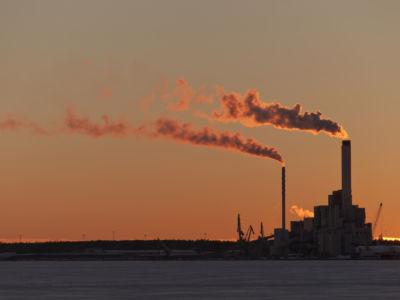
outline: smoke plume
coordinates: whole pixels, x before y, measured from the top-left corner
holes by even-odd
[[[282,155],[274,148],[268,146],[264,146],[253,139],[244,139],[240,133],[231,134],[227,131],[221,132],[209,127],[203,127],[202,129],[198,130],[193,129],[191,123],[186,123],[182,124],[178,121],[165,118],[160,118],[154,123],[156,130],[154,136],[157,137],[164,137],[179,142],[187,143],[195,145],[214,147],[226,149],[232,151],[240,152],[244,154],[261,157],[269,158],[277,161],[283,164],[284,162]]]
[[[301,104],[297,104],[291,108],[283,106],[278,103],[265,103],[260,100],[258,90],[249,89],[243,97],[236,93],[224,93],[221,97],[221,109],[213,112],[211,118],[216,120],[228,122],[230,121],[239,122],[246,126],[253,127],[251,126],[271,125],[277,128],[289,130],[309,131],[315,134],[322,132],[334,137],[345,138],[348,136],[343,127],[339,124],[329,119],[323,119],[320,111],[312,112],[301,112],[302,108]]]
[[[314,213],[313,212],[306,209],[301,208],[296,205],[294,205],[290,207],[290,213],[296,215],[301,218],[305,218],[314,217]]]
[[[39,135],[49,135],[50,133],[46,130],[44,129],[36,123],[28,120],[18,120],[13,117],[9,116],[5,121],[0,122],[0,130],[16,131],[20,129],[27,129],[31,131],[31,133]]]
[[[202,103],[213,103],[213,94],[207,95],[206,86],[202,86],[196,90],[191,87],[184,79],[180,78],[176,79],[176,87],[172,89],[170,86],[168,77],[164,74],[162,78],[151,95],[145,98],[141,99],[141,103],[145,111],[147,111],[150,103],[155,101],[156,97],[168,101],[167,108],[172,111],[186,111],[190,110],[190,107],[193,102]]]
[[[87,117],[79,117],[75,114],[73,110],[68,109],[66,115],[65,121],[66,131],[69,133],[78,133],[89,136],[93,138],[98,138],[104,136],[109,136],[122,137],[136,135],[140,134],[144,129],[143,125],[137,128],[130,125],[124,120],[120,119],[116,121],[111,120],[107,115],[102,115],[103,124],[96,123]]]
[[[178,102],[175,106],[173,103],[169,103],[168,108],[171,110],[177,111],[181,111],[188,110],[190,101],[195,97],[196,92],[190,87],[186,81],[182,79],[178,79],[177,81],[178,87],[173,91],[173,95],[178,98]]]
[[[145,124],[138,127],[132,126],[123,120],[112,121],[107,115],[102,116],[103,124],[97,123],[86,117],[78,117],[72,110],[68,110],[65,121],[66,129],[68,133],[77,133],[89,136],[95,138],[106,136],[125,137],[132,136],[140,136],[150,138],[162,138],[174,141],[178,143],[185,143],[195,145],[220,148],[238,152],[249,155],[272,159],[284,164],[283,156],[274,148],[268,146],[264,146],[253,139],[246,139],[239,133],[232,134],[227,131],[221,132],[209,127],[204,127],[198,130],[193,129],[191,122],[182,124],[178,121],[163,117],[150,124]]]

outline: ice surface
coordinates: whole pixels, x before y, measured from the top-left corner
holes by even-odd
[[[400,299],[400,261],[164,261],[116,262],[102,261],[84,262],[73,261],[69,262],[0,262],[0,299],[152,299]]]

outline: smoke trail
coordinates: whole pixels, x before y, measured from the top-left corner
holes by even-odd
[[[165,99],[169,97],[169,80],[167,76],[166,75],[162,75],[161,79],[157,84],[155,90],[148,96],[139,100],[142,107],[142,112],[146,112],[150,109],[150,104],[156,100],[156,95],[162,97],[160,98]]]
[[[291,213],[296,215],[300,217],[301,218],[305,218],[314,217],[314,213],[313,212],[306,209],[301,208],[296,205],[294,205],[290,207],[290,211]]]
[[[173,103],[169,103],[168,108],[171,110],[177,111],[181,111],[188,110],[190,101],[193,99],[196,93],[195,92],[188,84],[185,80],[181,79],[176,80],[178,87],[173,91],[173,95],[174,95],[178,98],[178,102],[175,106]]]
[[[168,104],[168,109],[175,111],[184,111],[189,110],[189,106],[194,99],[196,102],[211,103],[213,102],[213,96],[211,95],[206,96],[206,87],[204,86],[200,87],[196,92],[184,79],[180,78],[176,80],[178,86],[173,91],[170,95],[164,93],[164,98],[170,96],[178,99],[177,105],[172,102]]]
[[[223,132],[216,131],[215,129],[208,127],[204,127],[199,130],[194,130],[191,123],[186,123],[182,124],[178,121],[165,118],[159,118],[155,123],[156,132],[153,136],[158,137],[164,137],[178,142],[189,143],[193,145],[197,145],[221,148],[249,155],[268,158],[275,160],[283,164],[284,162],[282,155],[274,148],[262,145],[252,138],[246,139],[239,133],[232,134],[227,131]]]
[[[50,132],[49,132],[41,127],[36,123],[28,120],[23,120],[23,121],[15,119],[14,117],[9,116],[5,121],[1,122],[0,123],[0,130],[16,131],[20,129],[29,129],[33,134],[42,135],[50,135]]]
[[[283,164],[284,162],[282,155],[274,148],[268,146],[264,146],[253,139],[246,139],[239,133],[232,134],[227,131],[221,132],[209,127],[204,127],[198,130],[193,129],[191,123],[186,123],[182,124],[178,121],[162,117],[152,124],[142,125],[138,127],[134,127],[122,120],[113,121],[107,116],[102,117],[104,124],[99,124],[86,117],[77,117],[72,110],[68,110],[65,122],[68,133],[78,133],[95,138],[106,136],[124,137],[131,136],[141,136],[149,138],[163,138],[174,141],[178,143],[186,143],[194,145],[213,147],[225,149],[238,152],[249,155],[273,159]]]
[[[232,134],[228,131],[218,131],[210,127],[204,127],[200,129],[194,130],[191,123],[185,123],[181,124],[179,121],[163,117],[158,118],[155,122],[141,125],[137,127],[131,125],[122,119],[114,120],[110,119],[106,114],[102,116],[103,123],[98,123],[87,117],[78,117],[72,109],[67,109],[64,121],[64,126],[60,129],[49,131],[42,128],[36,123],[28,121],[20,121],[10,117],[4,121],[0,123],[0,130],[7,130],[14,131],[24,128],[30,129],[32,133],[44,135],[55,135],[65,133],[73,134],[77,133],[94,138],[98,138],[106,136],[110,136],[123,138],[128,137],[143,137],[151,139],[158,138],[162,138],[180,143],[219,148],[242,153],[248,155],[272,159],[284,164],[283,157],[275,148],[263,145],[251,138],[246,139],[239,133]]]
[[[348,134],[341,125],[334,121],[322,117],[321,111],[309,112],[302,112],[302,104],[297,104],[292,107],[285,107],[278,103],[266,103],[261,101],[257,90],[251,89],[246,92],[243,96],[236,93],[227,93],[223,87],[217,86],[210,96],[206,96],[204,86],[195,91],[184,79],[180,78],[176,80],[177,86],[172,92],[166,92],[168,86],[164,88],[164,92],[157,91],[165,99],[177,99],[176,103],[170,102],[167,106],[169,110],[178,111],[188,111],[193,101],[207,103],[212,103],[214,95],[220,97],[221,106],[219,110],[214,111],[209,115],[196,111],[194,115],[207,118],[210,121],[216,120],[226,122],[239,122],[248,127],[267,125],[271,125],[279,129],[305,131],[317,134],[322,132],[331,136],[341,138],[347,138]],[[150,99],[154,102],[154,93]]]
[[[109,136],[123,137],[133,135],[138,135],[144,130],[144,126],[136,128],[128,124],[125,120],[121,119],[116,121],[111,120],[107,115],[103,115],[102,118],[104,124],[100,124],[95,122],[91,120],[87,117],[78,117],[72,109],[67,109],[65,121],[66,131],[69,133],[78,133],[92,137],[96,138],[108,135]]]
[[[171,90],[170,87],[169,80],[167,76],[163,74],[162,78],[151,95],[145,98],[141,99],[140,104],[141,102],[143,110],[148,110],[150,103],[155,101],[158,97],[164,100],[169,100],[167,108],[172,111],[187,111],[190,109],[190,105],[194,102],[203,103],[213,103],[213,94],[207,95],[206,90],[206,86],[202,86],[196,90],[191,87],[184,79],[178,78],[176,81],[177,86]]]
[[[293,108],[285,107],[278,103],[265,103],[260,100],[258,91],[251,89],[245,93],[244,97],[236,93],[223,94],[221,97],[221,110],[213,112],[211,118],[216,120],[228,122],[228,121],[239,122],[246,126],[253,127],[251,126],[271,125],[277,128],[291,130],[309,131],[315,134],[322,132],[334,137],[343,138],[348,137],[347,133],[340,124],[329,119],[323,119],[320,111],[312,112],[301,112],[302,107],[301,104],[296,104]]]

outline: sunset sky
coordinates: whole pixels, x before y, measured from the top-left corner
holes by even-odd
[[[105,114],[114,122],[122,122],[136,128],[143,124],[152,124],[160,117],[192,123],[194,131],[207,126],[219,131],[240,132],[244,138],[253,138],[264,146],[275,147],[287,164],[287,221],[300,219],[288,211],[291,205],[313,211],[313,206],[327,204],[329,193],[341,188],[340,139],[327,134],[278,129],[270,125],[250,127],[238,122],[221,122],[209,119],[213,111],[219,110],[221,92],[244,94],[250,89],[258,90],[261,101],[267,103],[276,102],[291,108],[298,102],[306,112],[322,112],[322,117],[338,123],[346,130],[352,142],[353,202],[367,209],[367,221],[373,221],[380,202],[383,202],[382,228],[385,236],[400,237],[400,193],[398,181],[400,170],[400,118],[400,66],[399,1],[103,1],[24,1],[0,0],[0,124],[9,118],[44,128],[48,134],[38,134],[27,124],[16,130],[0,129],[0,199],[1,203],[0,240],[17,240],[20,233],[25,240],[79,240],[84,233],[87,239],[111,239],[113,230],[117,239],[185,238],[236,239],[236,216],[240,212],[245,230],[251,223],[258,233],[261,220],[267,235],[280,226],[281,164],[276,160],[251,156],[225,149],[179,143],[163,138],[150,138],[135,134],[105,134],[94,137],[84,132],[64,128],[67,111],[102,125]],[[183,91],[196,93],[187,110],[178,108]],[[178,80],[184,80],[190,88],[177,90]]]

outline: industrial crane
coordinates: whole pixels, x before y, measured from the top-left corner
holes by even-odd
[[[241,223],[240,214],[238,214],[237,223],[238,240],[239,242],[244,241],[249,242],[251,238],[252,237],[250,236],[255,234],[253,227],[250,225],[245,235],[241,228]]]
[[[264,239],[264,233],[263,222],[261,222],[260,229],[260,234],[259,238],[262,239]]]
[[[380,203],[379,208],[377,212],[377,214],[375,218],[375,221],[373,225],[372,231],[372,235],[374,238],[375,231],[377,227],[379,219],[381,213],[382,207],[382,205],[384,204]],[[382,236],[382,232],[380,236],[381,238]]]
[[[248,242],[249,242],[252,234],[256,234],[255,233],[252,226],[250,225],[246,233],[245,237],[245,241]]]

